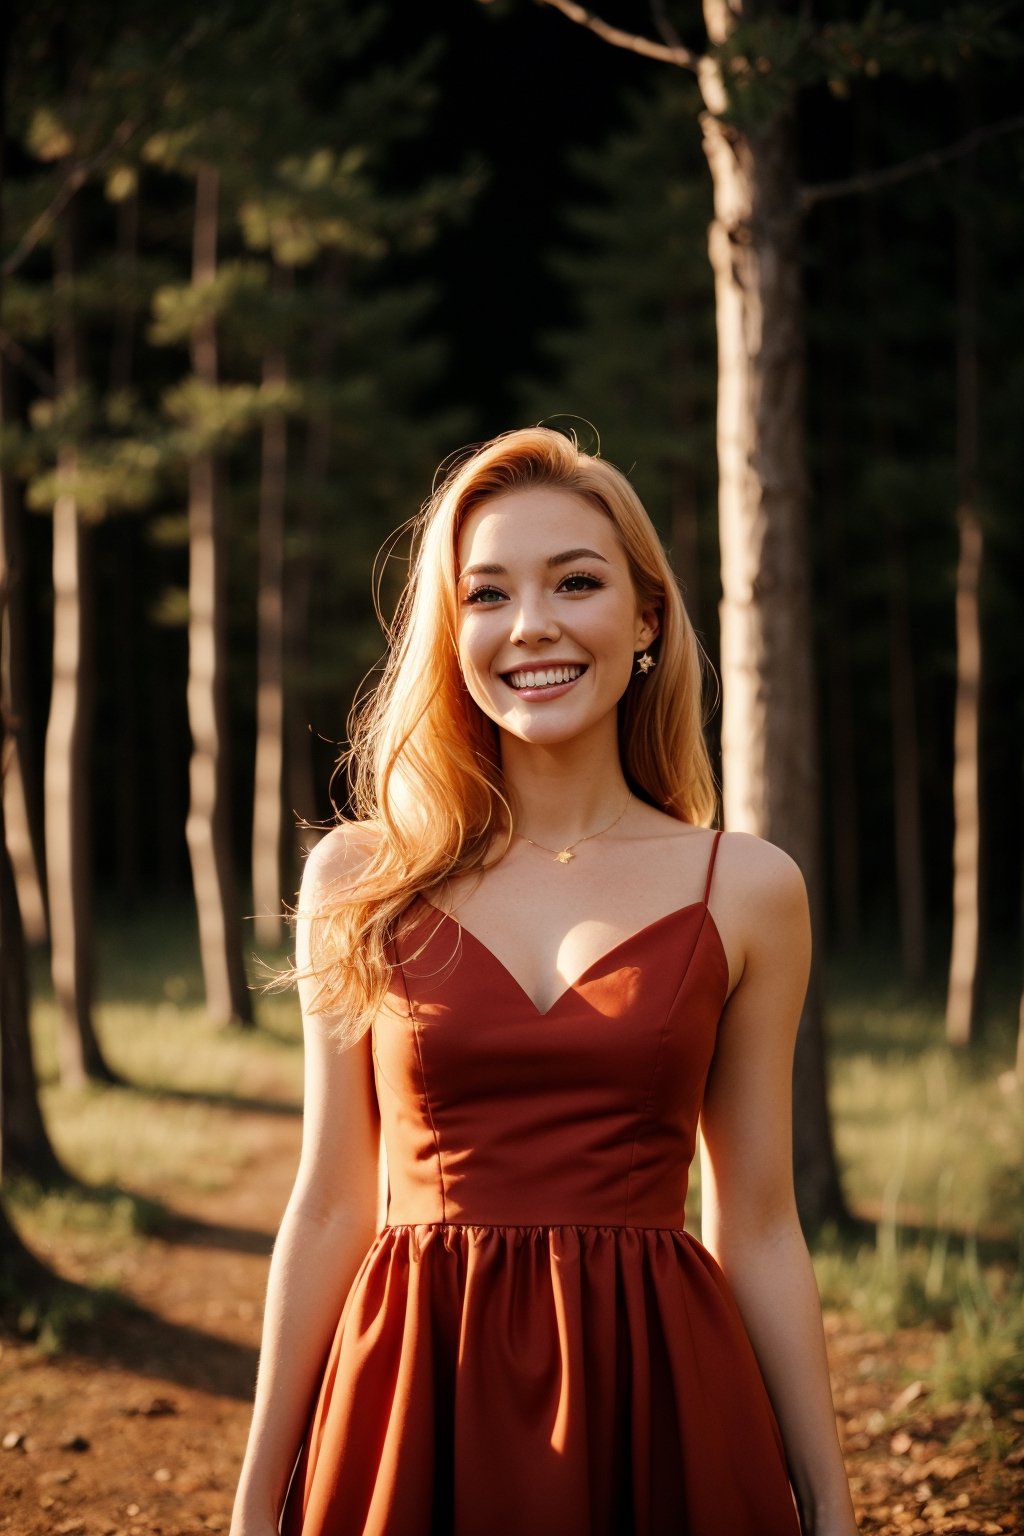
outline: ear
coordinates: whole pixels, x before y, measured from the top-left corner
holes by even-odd
[[[657,637],[660,631],[660,617],[655,610],[643,610],[638,615],[635,636],[635,650],[640,651],[645,650]]]

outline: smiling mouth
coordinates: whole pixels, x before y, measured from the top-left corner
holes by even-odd
[[[564,665],[536,669],[522,669],[502,674],[503,680],[515,690],[521,690],[555,686],[576,681],[587,669],[585,665]]]

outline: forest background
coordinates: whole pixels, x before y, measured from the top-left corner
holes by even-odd
[[[186,1053],[227,1029],[261,1049],[295,1024],[252,989],[260,958],[279,961],[302,855],[345,791],[332,775],[350,707],[384,648],[372,589],[389,615],[400,583],[407,528],[443,459],[461,445],[532,420],[565,427],[629,471],[665,539],[728,708],[753,673],[778,729],[803,747],[793,773],[734,734],[723,761],[720,713],[708,719],[729,825],[749,825],[793,850],[813,883],[820,973],[803,1026],[801,1205],[839,1299],[901,1326],[930,1315],[940,1333],[979,1327],[972,1392],[1019,1424],[1010,1382],[1023,1335],[1019,1283],[1022,867],[1024,860],[1024,542],[1021,50],[1020,6],[605,4],[599,15],[619,36],[560,0],[418,6],[170,4],[48,5],[6,11],[0,314],[4,613],[3,1184],[16,1225],[56,1268],[88,1278],[40,1215],[39,1192],[87,1175],[123,1184],[133,1162],[75,1163],[121,1088],[147,1074],[182,1089],[175,1065],[131,1053],[177,1009]],[[732,368],[743,374],[756,485],[738,493],[716,404]],[[755,547],[753,593],[768,617],[735,654],[725,643],[737,554]],[[24,1307],[25,1287],[47,1287],[4,1224],[14,1316],[39,1334],[46,1307]],[[755,195],[715,262],[736,164]],[[729,319],[744,273],[765,310]],[[986,1159],[953,1190],[947,1169],[986,1144]],[[832,1118],[825,1111],[823,1058],[831,1053]],[[730,779],[754,811],[729,812]]]

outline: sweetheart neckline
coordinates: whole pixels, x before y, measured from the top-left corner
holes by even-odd
[[[577,992],[593,971],[614,957],[623,949],[663,924],[696,910],[703,910],[700,933],[709,922],[725,968],[725,979],[728,996],[729,969],[728,959],[718,925],[706,901],[700,899],[670,910],[623,938],[592,962],[569,983],[565,986],[545,1011],[540,1009],[531,995],[515,975],[488,944],[450,913],[430,902],[420,894],[418,898],[421,905],[458,928],[460,935],[467,936],[490,958],[517,989],[529,1005],[538,1019],[548,1019],[568,996]]]

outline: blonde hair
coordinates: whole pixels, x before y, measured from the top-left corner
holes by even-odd
[[[717,812],[716,787],[703,735],[702,652],[655,529],[627,478],[611,464],[581,451],[574,438],[537,426],[505,433],[458,460],[425,505],[415,525],[410,574],[388,634],[389,648],[380,682],[353,713],[346,763],[356,821],[373,823],[372,847],[353,884],[333,892],[310,917],[311,972],[318,981],[317,1010],[344,1019],[337,1033],[347,1043],[362,1035],[381,1006],[390,978],[389,943],[413,897],[450,877],[494,863],[494,836],[505,833],[500,859],[511,837],[510,812],[501,770],[496,729],[464,689],[457,648],[457,543],[465,518],[487,499],[541,485],[572,493],[611,519],[626,556],[640,610],[658,614],[657,666],[649,675],[632,679],[620,704],[620,750],[624,775],[637,796],[683,821],[707,827]]]

